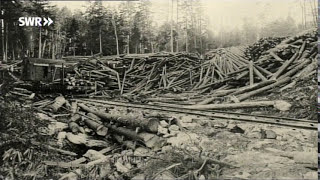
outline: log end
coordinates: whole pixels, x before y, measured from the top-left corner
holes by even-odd
[[[156,133],[158,132],[158,127],[160,124],[160,122],[156,119],[150,119],[148,123],[146,129],[147,127],[147,130],[151,132]]]

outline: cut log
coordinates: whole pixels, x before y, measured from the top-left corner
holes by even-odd
[[[261,93],[266,92],[266,91],[279,86],[289,82],[291,81],[291,78],[289,77],[285,77],[287,78],[283,78],[274,83],[261,88],[255,90],[239,96],[239,97],[236,98],[240,101],[242,101],[249,98],[253,96]]]
[[[122,127],[118,127],[114,125],[106,124],[105,122],[105,126],[109,128],[110,130],[111,131],[112,131],[120,135],[126,136],[127,138],[138,141],[144,142],[143,139],[144,141],[143,137],[139,136],[135,131]]]
[[[77,111],[78,107],[77,106],[77,102],[72,102],[71,105],[71,112],[73,116]]]
[[[85,119],[84,121],[88,127],[94,130],[97,134],[97,135],[102,136],[106,136],[108,131],[108,130],[109,129],[104,126],[103,125],[101,121],[99,124],[99,122],[91,120],[92,119]]]
[[[259,78],[263,81],[267,81],[267,78],[266,77],[261,74],[263,73],[261,73],[254,67],[253,66],[253,70],[256,75],[258,75]]]
[[[294,76],[294,78],[298,78],[297,79],[308,77],[308,73],[309,74],[313,71],[317,69],[318,65],[317,66],[317,61],[314,61],[306,67],[301,71]]]
[[[298,55],[298,52],[296,52],[291,58],[290,60],[284,62],[282,66],[278,69],[278,71],[274,73],[274,75],[270,78],[273,80],[277,79],[290,64],[295,60]]]
[[[283,111],[288,110],[288,106],[290,109],[291,105],[290,104],[284,101],[280,101],[280,100],[278,101],[266,101],[248,102],[233,103],[227,104],[215,104],[201,105],[185,106],[182,108],[190,109],[199,110],[203,110],[222,109],[227,109],[244,108],[248,108],[265,107],[272,106],[278,109]],[[281,104],[283,105],[283,107],[278,105]]]
[[[237,95],[242,94],[247,92],[252,91],[259,88],[264,87],[271,84],[277,82],[274,80],[267,80],[269,81],[264,81],[256,84],[253,86],[249,86],[242,88],[237,91],[230,94],[231,95]]]
[[[80,130],[80,126],[76,123],[72,121],[70,122],[69,123],[69,128],[71,129],[72,133],[78,133]]]
[[[285,60],[282,59],[276,54],[272,51],[271,50],[270,55],[278,61],[282,62]]]
[[[62,96],[58,96],[57,98],[56,96],[54,103],[48,107],[54,112],[57,112],[59,108],[60,108],[66,103],[66,99]]]
[[[146,130],[152,132],[157,132],[159,123],[159,121],[155,119],[149,120],[145,118],[136,116],[128,115],[115,115],[98,111],[93,110],[83,104],[79,104],[78,106],[80,107],[87,112],[88,112],[92,113],[105,120],[118,122],[129,126],[137,127],[141,127]]]
[[[249,63],[249,74],[250,82],[250,86],[253,86],[254,84],[254,80],[253,67],[253,63],[251,60]]]
[[[282,78],[290,77],[294,75],[295,74],[304,67],[311,62],[309,61],[311,60],[307,59],[301,63],[297,66],[286,73],[279,77],[279,79]]]
[[[81,119],[81,116],[78,114],[74,114],[70,119],[70,121],[76,122]]]

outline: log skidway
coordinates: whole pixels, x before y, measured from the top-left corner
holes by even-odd
[[[252,115],[243,113],[229,112],[222,111],[204,110],[199,110],[185,109],[180,107],[164,105],[159,105],[143,104],[124,102],[119,102],[100,100],[88,99],[82,98],[84,99],[73,99],[79,102],[96,105],[100,105],[102,106],[107,105],[127,107],[133,108],[153,110],[168,112],[181,113],[208,117],[214,119],[225,119],[238,121],[242,121],[256,123],[261,123],[287,127],[304,129],[313,130],[317,130],[317,122],[315,121],[304,119],[299,119],[280,117],[273,117],[261,115]]]

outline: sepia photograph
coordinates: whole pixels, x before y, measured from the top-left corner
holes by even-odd
[[[318,70],[319,59],[318,50],[318,0],[77,0],[70,1],[54,0],[0,0],[0,180],[30,179],[71,180],[84,179],[131,180],[213,180],[287,179],[317,180],[319,175],[318,125],[320,77]]]

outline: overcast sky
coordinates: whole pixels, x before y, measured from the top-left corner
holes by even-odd
[[[302,19],[302,9],[299,3],[304,0],[201,0],[204,9],[203,14],[209,18],[209,28],[215,32],[219,31],[222,29],[227,29],[240,28],[245,18],[249,20],[249,21],[258,25],[265,24],[271,21],[289,16],[295,19],[297,23],[301,23]],[[170,9],[172,0],[150,0],[152,4],[151,11],[153,12],[152,17],[159,25],[170,19]],[[84,1],[56,1],[51,3],[60,7],[67,6],[70,10],[74,11],[78,9],[83,11],[89,3]],[[309,21],[312,17],[310,4],[316,0],[306,0],[306,8]],[[105,6],[109,4],[115,6],[116,6],[121,2],[104,1],[103,3]],[[176,16],[176,0],[173,0],[174,4],[174,20]]]

